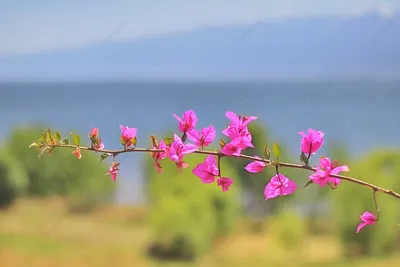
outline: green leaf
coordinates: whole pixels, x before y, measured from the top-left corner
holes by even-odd
[[[55,131],[54,134],[54,138],[56,141],[60,141],[62,139],[61,134],[57,131]]]
[[[45,132],[45,141],[47,144],[51,144],[53,140],[51,134],[51,130],[49,129],[48,128]]]
[[[76,146],[80,146],[80,139],[79,135],[76,134],[72,132],[71,134],[73,138],[73,142]]]
[[[173,140],[173,138],[169,137],[167,137],[163,139],[165,144],[168,146],[170,146],[172,144]]]
[[[66,138],[63,139],[59,142],[63,145],[69,145],[69,140]]]
[[[273,153],[276,159],[279,159],[281,153],[281,149],[279,145],[277,145],[279,144],[275,142],[273,145]]]
[[[105,159],[111,156],[113,154],[109,153],[103,153],[105,154],[101,154],[100,157],[100,163]]]
[[[305,155],[303,151],[300,156],[300,160],[301,162],[306,164],[307,166],[308,164],[308,159],[306,155]]]
[[[38,144],[34,142],[34,144],[33,142],[30,146],[29,144],[29,148],[33,147],[37,147],[40,145]]]
[[[304,189],[305,188],[314,182],[311,180],[310,180],[304,185]]]
[[[50,147],[46,146],[45,146],[41,148],[40,151],[38,155],[38,160],[43,154],[43,153],[47,151]]]
[[[264,149],[264,155],[267,160],[270,160],[270,150],[268,148],[267,144],[265,144]]]
[[[121,134],[120,139],[120,141],[122,145],[125,145],[125,141],[123,139]]]
[[[221,136],[219,143],[222,149],[225,145],[226,145],[226,143],[222,138]]]
[[[133,146],[136,146],[137,142],[137,137],[134,137],[133,141],[132,142]]]

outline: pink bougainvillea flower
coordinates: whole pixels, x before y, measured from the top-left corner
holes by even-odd
[[[254,116],[246,117],[238,116],[234,113],[230,111],[226,111],[226,116],[231,120],[230,124],[227,128],[222,131],[223,134],[229,137],[232,141],[235,140],[238,142],[238,146],[242,149],[244,149],[248,147],[254,147],[254,146],[251,141],[252,141],[252,137],[250,133],[247,128],[247,125],[251,122],[257,119],[258,118]]]
[[[216,131],[212,125],[208,126],[210,127],[203,128],[200,133],[200,131],[194,129],[188,132],[187,135],[188,139],[195,143],[198,147],[203,147],[207,146],[212,143],[216,136]]]
[[[174,140],[171,145],[169,149],[169,153],[168,157],[177,164],[177,166],[181,172],[181,168],[186,168],[189,166],[186,164],[182,161],[184,156],[184,155],[192,153],[196,151],[197,151],[197,146],[193,144],[184,144],[180,137],[175,134],[174,135]]]
[[[193,110],[189,110],[185,112],[181,118],[175,114],[172,115],[175,117],[179,124],[178,125],[179,130],[184,133],[193,130],[196,125],[198,120],[196,115],[194,111]]]
[[[135,128],[128,128],[130,127],[120,125],[121,133],[122,131],[121,135],[120,140],[121,138],[121,142],[124,146],[125,147],[129,147],[135,144],[133,143],[137,133],[137,129]]]
[[[90,132],[89,137],[96,138],[99,136],[99,129],[97,128],[92,128],[91,133]]]
[[[82,157],[82,156],[81,152],[79,148],[78,148],[74,150],[73,149],[72,153],[76,158],[81,159]]]
[[[112,166],[109,167],[109,171],[104,175],[111,175],[113,181],[115,182],[116,180],[117,175],[119,171],[118,165],[119,167],[120,163],[114,162],[113,162]]]
[[[169,147],[163,142],[162,138],[158,144],[158,147],[156,147],[152,146],[153,149],[162,149],[165,151],[161,152],[151,152],[150,154],[151,156],[154,160],[154,165],[157,169],[157,171],[160,175],[162,172],[162,167],[160,163],[160,161],[166,158],[167,156],[167,152]]]
[[[362,230],[361,229],[368,225],[374,225],[376,223],[376,219],[375,215],[368,211],[365,211],[360,217],[362,223],[359,224],[357,228],[356,233],[358,233]]]
[[[257,119],[257,117],[253,116],[237,116],[234,112],[230,111],[227,111],[225,116],[231,120],[230,126],[236,127],[240,129],[244,128],[245,127],[251,122]]]
[[[221,151],[224,154],[228,156],[240,156],[242,150],[240,141],[237,140],[239,139],[234,139],[236,140],[233,140],[224,146]]]
[[[200,178],[203,183],[210,183],[214,182],[215,178],[215,177],[219,175],[219,170],[218,170],[215,156],[211,155],[210,155],[208,156],[207,156],[204,162],[197,165],[193,170],[193,174]]]
[[[320,185],[320,187],[324,187],[326,184],[330,183],[334,185],[334,186],[338,186],[340,183],[340,179],[332,177],[331,178],[332,173],[333,175],[337,175],[342,171],[349,171],[349,169],[347,165],[338,166],[338,164],[336,160],[332,162],[329,158],[325,157],[321,157],[319,163],[316,167],[316,172],[309,176],[310,179],[315,183]]]
[[[99,150],[105,149],[104,148],[104,144],[102,142],[101,138],[96,139],[99,140],[95,143],[93,143],[93,148]]]
[[[278,196],[282,196],[292,194],[297,188],[297,186],[295,182],[290,180],[282,174],[280,172],[278,177],[278,175],[273,176],[268,184],[266,185],[264,190],[265,200],[274,198]]]
[[[250,163],[244,168],[249,172],[252,173],[257,173],[263,171],[264,169],[267,165],[265,162],[261,161],[254,161]],[[261,159],[261,158],[257,156],[253,156],[256,158]]]
[[[226,177],[222,177],[217,180],[218,187],[219,186],[221,186],[222,190],[222,192],[224,192],[228,191],[229,187],[233,184],[233,179]]]
[[[104,144],[102,142],[101,138],[99,138],[99,129],[97,128],[92,128],[91,132],[89,134],[90,139],[92,143],[92,148],[99,150],[105,149],[104,148]]]
[[[321,131],[317,131],[312,129],[308,129],[308,135],[307,135],[303,132],[297,132],[302,136],[301,143],[301,151],[305,153],[305,154],[309,154],[314,155],[322,146],[324,142],[324,133]]]

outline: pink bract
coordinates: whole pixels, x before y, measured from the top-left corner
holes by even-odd
[[[221,186],[222,190],[222,192],[225,192],[229,190],[229,188],[233,183],[233,179],[226,177],[221,177],[223,178],[219,178],[217,181],[218,186]]]
[[[319,162],[319,165],[316,166],[316,172],[309,176],[310,179],[315,183],[320,185],[320,187],[323,187],[329,182],[336,186],[340,184],[340,179],[329,176],[332,175],[337,175],[342,171],[349,171],[348,165],[336,166],[337,165],[332,163],[330,159],[326,157],[322,157]]]
[[[265,197],[265,200],[274,198],[278,196],[282,196],[292,194],[297,188],[297,186],[295,182],[290,180],[282,174],[280,172],[278,177],[278,175],[273,176],[270,181],[265,187],[264,193]]]
[[[322,146],[324,142],[324,133],[321,131],[317,131],[312,129],[308,129],[308,135],[307,135],[303,132],[297,132],[302,136],[301,143],[301,151],[305,153],[305,154],[309,154],[314,155]]]
[[[176,119],[178,122],[178,127],[181,132],[187,132],[193,130],[196,125],[198,120],[196,115],[194,111],[193,110],[189,110],[185,112],[181,118],[175,114],[172,115],[176,118]]]
[[[376,219],[375,215],[368,211],[365,211],[360,217],[362,223],[359,224],[356,230],[356,233],[358,233],[362,230],[361,229],[368,225],[372,225],[376,223]]]

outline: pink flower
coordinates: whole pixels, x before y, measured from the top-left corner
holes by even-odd
[[[322,157],[319,162],[319,165],[316,166],[316,172],[309,176],[309,177],[313,182],[314,183],[318,184],[322,187],[324,187],[327,183],[331,183],[335,186],[339,185],[340,183],[340,179],[329,176],[332,175],[337,175],[342,171],[349,171],[349,169],[347,165],[338,166],[337,160],[333,162],[332,163],[330,159],[326,157]]]
[[[221,151],[224,154],[228,156],[240,156],[242,149],[242,145],[238,139],[234,139],[236,140],[233,140],[229,143],[224,146]]]
[[[92,128],[91,133],[90,132],[89,137],[97,138],[99,134],[99,129],[97,128]]]
[[[89,136],[92,143],[92,148],[97,149],[95,150],[100,150],[104,149],[104,144],[102,142],[101,138],[99,138],[99,129],[97,128],[92,128],[91,133],[89,133]]]
[[[72,153],[76,158],[81,159],[82,157],[82,156],[81,152],[79,148],[75,149],[77,150],[72,151]]]
[[[121,133],[122,131],[121,135],[120,140],[121,138],[121,142],[125,147],[129,147],[132,146],[137,133],[137,129],[135,128],[128,128],[130,127],[120,125]]]
[[[113,181],[115,182],[116,180],[117,175],[119,171],[119,170],[118,166],[121,164],[114,162],[113,163],[111,167],[109,167],[109,171],[104,175],[111,175]]]
[[[248,147],[254,147],[254,145],[250,142],[252,141],[252,137],[250,133],[247,128],[247,125],[251,122],[257,119],[257,117],[252,116],[248,117],[244,117],[238,116],[234,113],[230,111],[226,111],[226,116],[231,120],[230,124],[227,128],[222,131],[223,134],[229,137],[232,141],[235,140],[237,141],[237,146],[241,148],[242,149],[244,149]]]
[[[181,171],[181,168],[187,168],[188,166],[187,164],[182,161],[184,156],[184,155],[192,153],[196,151],[197,151],[197,147],[193,144],[184,144],[180,138],[175,133],[174,136],[174,140],[169,149],[169,153],[168,157],[177,164],[178,169]]]
[[[282,174],[279,173],[279,178],[278,175],[273,176],[270,181],[265,187],[264,191],[265,199],[266,200],[274,198],[278,196],[282,196],[292,194],[297,188],[297,186],[295,182],[290,180]]]
[[[210,155],[208,156],[207,156],[204,162],[197,165],[193,170],[193,174],[200,178],[203,183],[210,183],[214,182],[216,176],[220,175],[219,174],[219,170],[218,170],[215,156],[211,155]]]
[[[194,129],[188,132],[187,135],[188,139],[195,143],[197,146],[201,147],[208,146],[214,140],[216,136],[216,132],[213,126],[212,125],[208,126],[210,127],[204,128],[200,131]]]
[[[252,173],[257,173],[263,171],[264,169],[267,165],[265,162],[261,161],[254,161],[250,163],[244,168],[249,172]],[[254,157],[260,159],[261,159],[260,157],[256,156]]]
[[[185,112],[184,113],[182,119],[175,114],[173,114],[173,115],[177,120],[179,124],[178,125],[179,130],[184,133],[189,131],[193,130],[196,125],[198,120],[196,115],[194,111],[193,110],[189,110]]]
[[[231,120],[230,126],[233,127],[237,128],[240,130],[241,130],[245,127],[251,122],[257,119],[257,117],[253,116],[237,116],[234,112],[230,111],[227,111],[225,116]]]
[[[233,179],[226,177],[221,177],[223,178],[219,178],[217,181],[218,186],[221,186],[222,188],[222,192],[224,192],[228,191],[229,187],[233,184]]]
[[[161,160],[165,159],[167,155],[167,151],[169,147],[165,144],[163,140],[161,139],[157,147],[152,146],[153,149],[162,149],[165,151],[161,152],[151,152],[150,154],[153,158],[155,162],[154,165],[157,169],[157,171],[160,175],[162,172],[162,167],[160,163]]]
[[[323,144],[324,140],[324,133],[321,131],[317,131],[312,129],[308,129],[308,135],[307,135],[303,132],[297,132],[302,136],[301,143],[301,151],[305,153],[305,154],[309,154],[313,155],[317,152],[316,151],[320,149]]]
[[[376,219],[375,215],[368,211],[365,211],[360,217],[360,218],[362,221],[363,222],[359,224],[357,228],[356,233],[358,233],[362,230],[361,229],[368,225],[374,225],[376,223]]]
[[[101,150],[104,149],[104,144],[102,142],[101,138],[98,138],[96,143],[93,143],[93,148],[97,150]]]

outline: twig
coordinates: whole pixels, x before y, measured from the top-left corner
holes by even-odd
[[[393,197],[400,199],[400,194],[395,192],[390,189],[386,189],[358,179],[352,177],[340,175],[330,174],[330,176],[336,178],[347,181],[364,186],[368,187],[374,190],[374,198],[376,192],[380,192]],[[154,152],[164,152],[164,150],[160,149],[137,148],[126,150],[102,150],[86,147],[79,146],[80,150],[95,151],[95,152],[108,153],[115,155],[115,156],[120,154],[134,152],[145,152],[149,153]],[[279,167],[293,168],[297,169],[301,169],[316,172],[316,169],[309,166],[305,166],[298,164],[279,162]],[[267,166],[276,165],[270,160],[264,159],[251,156],[243,154],[239,154],[241,155],[235,157],[246,159],[254,161],[258,161],[267,163]],[[218,151],[197,150],[193,153],[199,154],[212,155],[218,156],[218,158],[225,157],[226,155]],[[58,147],[71,148],[75,149],[78,147],[74,145],[56,145],[47,144],[44,146],[53,147]],[[376,205],[376,199],[374,199],[375,203]]]

